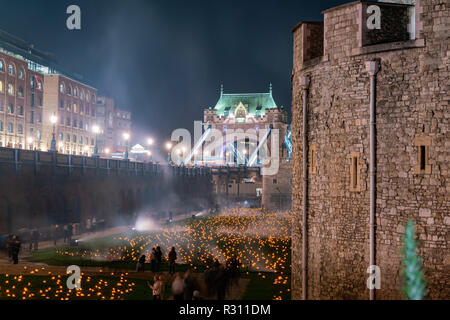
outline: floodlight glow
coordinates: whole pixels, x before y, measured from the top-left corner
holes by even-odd
[[[135,224],[134,229],[135,230],[143,232],[144,231],[150,231],[157,230],[158,228],[157,224],[150,218],[146,217],[138,217]]]

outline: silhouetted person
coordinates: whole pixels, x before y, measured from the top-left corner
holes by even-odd
[[[172,247],[171,250],[168,255],[169,265],[169,272],[170,274],[175,273],[175,264],[177,259],[177,255],[174,247]]]
[[[66,225],[68,224],[64,225],[63,229],[64,235],[64,243],[66,243],[66,241],[67,241],[69,237],[68,232],[68,225]]]
[[[181,273],[177,273],[174,280],[172,284],[172,293],[175,301],[176,300],[183,300],[184,291],[185,287],[184,282],[180,274]]]
[[[20,240],[18,236],[14,235],[12,239],[11,245],[12,251],[11,249],[12,259],[14,264],[18,264],[18,258],[20,250],[21,244]]]
[[[156,272],[160,272],[161,267],[162,259],[163,254],[161,249],[160,246],[157,246],[156,249]]]
[[[152,285],[147,281],[148,286],[152,289],[153,296],[154,300],[161,300],[162,298],[163,284],[161,275],[159,278],[156,276],[154,276],[154,284]]]
[[[156,272],[156,248],[154,247],[153,246],[152,251],[150,256],[151,270],[152,272]]]
[[[88,233],[91,232],[92,225],[91,223],[91,219],[87,219],[86,224],[86,229]]]
[[[137,272],[144,272],[145,270],[145,263],[146,257],[147,256],[143,255],[139,258],[136,269]]]
[[[92,222],[92,229],[94,233],[96,230],[97,224],[96,217],[93,217]]]
[[[39,236],[39,231],[36,229],[34,229],[32,234],[32,238],[34,245],[34,251],[37,251],[38,250]]]
[[[23,244],[25,248],[29,248],[29,251],[31,251],[32,247],[32,243],[31,232],[27,232],[23,233],[21,239],[22,246]]]
[[[190,271],[187,271],[184,276],[184,296],[185,300],[192,300],[193,296],[193,293],[196,289],[196,282]]]
[[[8,253],[8,258],[11,259],[12,259],[13,238],[14,236],[10,234],[9,236],[8,234],[8,237],[6,241],[6,246]]]
[[[218,259],[215,259],[213,266],[213,270],[218,271],[221,265]]]
[[[228,261],[227,271],[228,271],[230,278],[231,284],[234,283],[237,285],[238,283],[240,274],[239,269],[241,265],[241,263],[237,257],[233,257],[232,259]]]
[[[56,246],[57,245],[57,241],[59,233],[59,226],[56,224],[53,229],[53,236],[54,246]]]
[[[67,227],[68,237],[68,243],[71,244],[72,240],[73,231],[73,227],[72,223],[69,223]]]

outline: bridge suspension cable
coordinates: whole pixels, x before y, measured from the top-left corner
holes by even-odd
[[[266,133],[263,138],[259,143],[257,147],[250,157],[249,159],[248,166],[252,166],[254,165],[256,160],[257,160],[258,153],[262,146],[266,143],[267,139],[269,136],[273,127],[274,126],[270,125]]]
[[[200,148],[211,132],[211,126],[209,126],[200,138],[196,143],[193,148],[188,155],[184,160],[184,163],[187,164],[190,162],[193,156],[198,150]]]

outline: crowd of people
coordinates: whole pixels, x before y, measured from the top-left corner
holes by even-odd
[[[155,273],[153,284],[146,282],[153,295],[153,300],[161,300],[164,295],[165,286],[170,284],[172,295],[174,300],[202,300],[208,297],[220,300],[224,300],[230,289],[239,283],[241,262],[236,258],[229,259],[223,266],[216,258],[212,268],[204,273],[202,277],[198,277],[189,270],[183,274],[175,271],[177,256],[174,246],[172,247],[167,256],[167,260],[169,265],[169,278],[166,282],[160,273],[163,255],[162,249],[158,246],[154,246],[152,250],[150,261],[151,272]],[[142,255],[137,262],[136,272],[144,272],[147,259],[146,255]]]

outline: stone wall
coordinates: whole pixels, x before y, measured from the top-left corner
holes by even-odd
[[[291,208],[292,186],[292,167],[290,162],[287,163],[283,158],[281,158],[278,172],[274,175],[262,175],[262,203],[263,207],[269,210],[288,210]]]
[[[362,31],[362,46],[391,42],[409,40],[408,26],[409,20],[408,12],[409,6],[386,3],[374,2],[364,2],[361,4],[362,16],[362,21],[366,21],[369,15],[367,12],[367,8],[372,5],[377,5],[380,9],[380,29],[368,30],[367,23],[361,23]]]
[[[0,148],[0,234],[14,232],[21,228],[46,227],[55,224],[74,222],[83,222],[95,216],[97,220],[104,219],[108,225],[123,223],[131,224],[135,216],[141,213],[159,214],[171,211],[175,214],[190,209],[207,209],[214,205],[212,193],[211,170],[204,168],[193,168],[169,167],[146,163],[138,163],[120,160],[98,159],[86,157],[58,154],[54,157],[52,153],[14,149]]]
[[[304,66],[298,61],[301,37],[294,31],[293,110],[292,134],[293,140],[293,215],[292,290],[294,300],[302,297],[302,223],[303,209],[302,138],[304,133],[302,126],[303,93],[298,77],[309,76],[311,80],[308,95],[308,124],[307,128],[308,146],[315,145],[315,173],[309,173],[307,209],[308,223],[308,299],[369,299],[369,291],[366,286],[369,255],[369,76],[365,70],[365,61],[378,60],[382,66],[377,78],[376,117],[377,134],[376,209],[376,263],[381,269],[381,289],[376,292],[378,299],[401,299],[401,251],[404,228],[409,218],[416,222],[419,252],[423,259],[429,293],[427,299],[450,299],[450,196],[449,174],[450,152],[450,43],[448,35],[450,28],[450,10],[448,1],[422,0],[417,2],[416,11],[422,27],[417,40],[362,47],[358,32],[362,22],[358,7],[362,4],[356,2],[325,11],[325,56],[313,65]],[[416,141],[432,141],[427,148],[427,170],[416,172],[419,148]],[[359,155],[359,186],[355,189],[350,186],[351,155]]]
[[[293,30],[294,34],[298,39],[294,43],[302,46],[299,48],[295,48],[294,50],[299,56],[295,58],[298,63],[303,63],[312,59],[323,56],[323,47],[324,43],[323,39],[324,27],[323,22],[302,22],[296,26]]]

